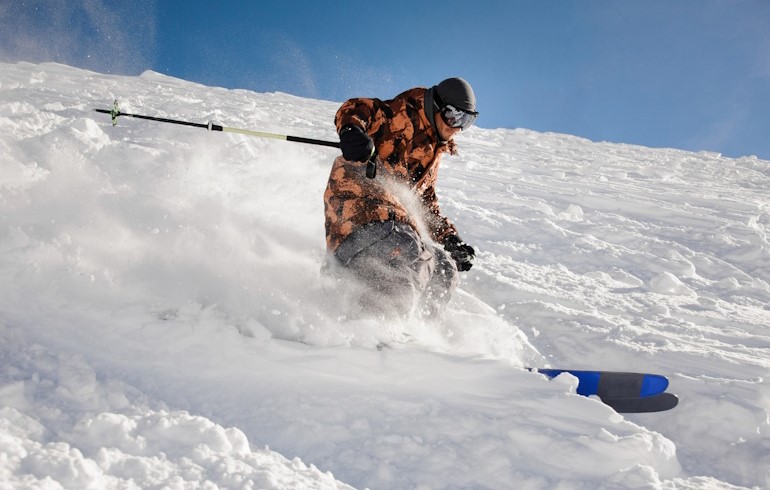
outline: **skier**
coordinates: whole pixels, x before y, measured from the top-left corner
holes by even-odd
[[[326,237],[329,269],[338,276],[352,277],[358,290],[360,306],[370,313],[381,316],[407,316],[416,309],[422,316],[440,320],[457,282],[458,271],[468,271],[473,265],[476,250],[461,239],[451,221],[440,213],[435,187],[442,153],[456,154],[455,134],[471,126],[477,117],[475,96],[470,84],[461,78],[449,78],[430,88],[413,88],[385,101],[374,98],[353,98],[342,104],[335,116],[342,154],[334,160],[324,197]]]

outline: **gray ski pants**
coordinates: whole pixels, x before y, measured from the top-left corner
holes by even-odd
[[[416,309],[423,316],[440,320],[458,280],[458,272],[454,261],[443,248],[431,241],[423,240],[411,226],[393,220],[368,224],[353,232],[340,246],[334,254],[339,268],[353,275],[361,288],[358,302],[367,312],[388,317],[405,316]]]

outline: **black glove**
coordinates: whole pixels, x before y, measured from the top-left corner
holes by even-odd
[[[363,162],[368,161],[374,152],[374,142],[372,138],[358,126],[352,125],[348,125],[341,130],[339,135],[340,139],[340,146],[344,158],[349,161],[359,161]]]
[[[456,263],[459,271],[467,271],[471,269],[475,255],[475,251],[473,247],[463,242],[459,236],[455,235],[450,235],[443,240],[444,249],[448,252]]]

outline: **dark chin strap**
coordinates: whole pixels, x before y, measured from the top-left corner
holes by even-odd
[[[437,87],[434,86],[426,90],[424,97],[424,110],[433,130],[437,137],[438,142],[442,144],[446,142],[441,136],[435,123],[435,119],[434,115],[435,111],[434,92]]]

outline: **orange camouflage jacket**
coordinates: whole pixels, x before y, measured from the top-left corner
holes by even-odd
[[[435,184],[441,156],[444,152],[456,154],[455,141],[441,142],[424,109],[426,88],[413,88],[387,101],[373,98],[357,98],[346,101],[336,113],[335,122],[338,132],[347,125],[357,125],[373,138],[379,159],[376,179],[366,177],[366,162],[350,162],[339,156],[334,161],[324,196],[327,249],[332,253],[358,227],[374,222],[393,220],[409,224],[416,230],[426,229],[433,240],[440,242],[449,235],[457,234],[455,227],[440,211],[435,190]],[[405,201],[403,193],[399,189],[408,188],[419,202],[417,211]]]

